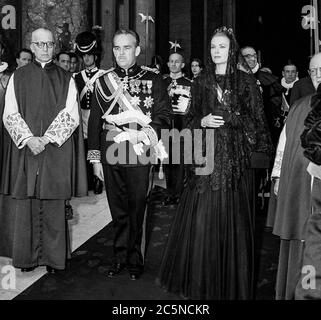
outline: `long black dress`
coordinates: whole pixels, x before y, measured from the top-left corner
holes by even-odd
[[[253,171],[250,167],[250,156],[253,151],[267,152],[271,147],[266,121],[263,112],[262,99],[254,77],[238,70],[236,78],[238,82],[237,92],[225,91],[220,103],[214,85],[209,83],[204,76],[200,76],[194,83],[192,93],[193,100],[191,109],[188,116],[190,120],[188,127],[192,129],[199,129],[202,118],[210,113],[214,115],[222,114],[225,121],[224,126],[214,130],[214,170],[210,175],[195,175],[195,164],[191,168],[187,186],[184,191],[173,222],[157,280],[159,284],[169,291],[176,293],[187,299],[248,299],[252,298],[253,272],[253,228],[253,194],[254,180]],[[216,76],[216,82],[223,87],[226,76]]]

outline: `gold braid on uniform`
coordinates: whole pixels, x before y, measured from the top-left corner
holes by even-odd
[[[101,159],[101,151],[97,150],[90,150],[89,152],[88,150],[87,160],[90,161],[99,161],[100,163]]]

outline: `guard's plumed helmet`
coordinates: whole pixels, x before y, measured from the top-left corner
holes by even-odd
[[[75,42],[75,53],[78,55],[82,56],[86,54],[97,54],[97,43],[96,36],[92,33],[87,31],[81,33],[77,35]]]

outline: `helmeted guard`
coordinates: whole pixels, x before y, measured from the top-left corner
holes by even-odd
[[[191,91],[192,81],[186,77],[184,75],[182,71],[185,65],[183,55],[178,52],[173,52],[169,57],[168,66],[171,74],[163,76],[165,81],[172,108],[173,114],[171,125],[171,129],[176,129],[180,131],[184,129],[184,117],[188,112],[191,101]],[[184,184],[184,178],[185,174],[184,169],[183,144],[173,137],[176,143],[181,143],[180,151],[181,150],[180,164],[172,164],[172,151],[176,144],[170,144],[169,150],[170,150],[169,164],[165,166],[166,179],[168,194],[168,196],[164,202],[165,205],[176,204],[179,200]]]
[[[108,277],[112,277],[118,274],[127,266],[132,280],[136,280],[143,272],[144,260],[144,251],[142,247],[143,224],[146,207],[146,202],[150,181],[152,154],[157,155],[161,159],[166,157],[166,153],[160,141],[161,129],[169,128],[171,111],[165,84],[161,76],[151,69],[136,64],[136,59],[140,52],[139,37],[133,30],[118,30],[113,39],[113,51],[117,65],[115,69],[109,70],[96,81],[90,118],[88,134],[89,146],[88,158],[94,165],[94,173],[104,179],[111,213],[113,219],[114,235],[113,247],[114,251],[114,262],[108,272]]]
[[[79,95],[82,117],[84,139],[86,148],[88,152],[88,122],[90,114],[92,97],[94,91],[95,81],[105,72],[96,66],[97,54],[97,41],[95,35],[92,33],[87,31],[82,33],[77,36],[75,45],[76,49],[76,54],[82,58],[85,68],[81,71],[75,74],[74,76]],[[103,182],[93,175],[92,165],[88,163],[87,168],[88,184],[89,190],[94,190],[94,194],[99,194],[102,192]]]

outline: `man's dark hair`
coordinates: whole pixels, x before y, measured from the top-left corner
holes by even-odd
[[[59,52],[56,56],[56,60],[59,61],[61,55],[63,54],[68,55],[71,59],[70,53],[66,51],[63,51]]]
[[[76,53],[72,52],[68,52],[68,53],[70,57],[70,59],[75,58],[76,58],[76,60],[78,63],[79,59]]]
[[[135,38],[136,42],[136,47],[140,45],[140,39],[139,35],[135,31],[128,29],[120,29],[116,31],[113,37],[113,43],[115,38],[115,37],[119,35],[128,35],[128,34],[133,36]]]
[[[32,51],[26,48],[23,48],[16,54],[16,58],[19,59],[21,55],[21,53],[26,52],[24,53],[29,53],[33,59],[33,55]]]
[[[283,70],[284,72],[284,68],[287,66],[294,66],[298,72],[298,69],[296,65],[294,63],[290,62],[286,64],[283,66]]]

